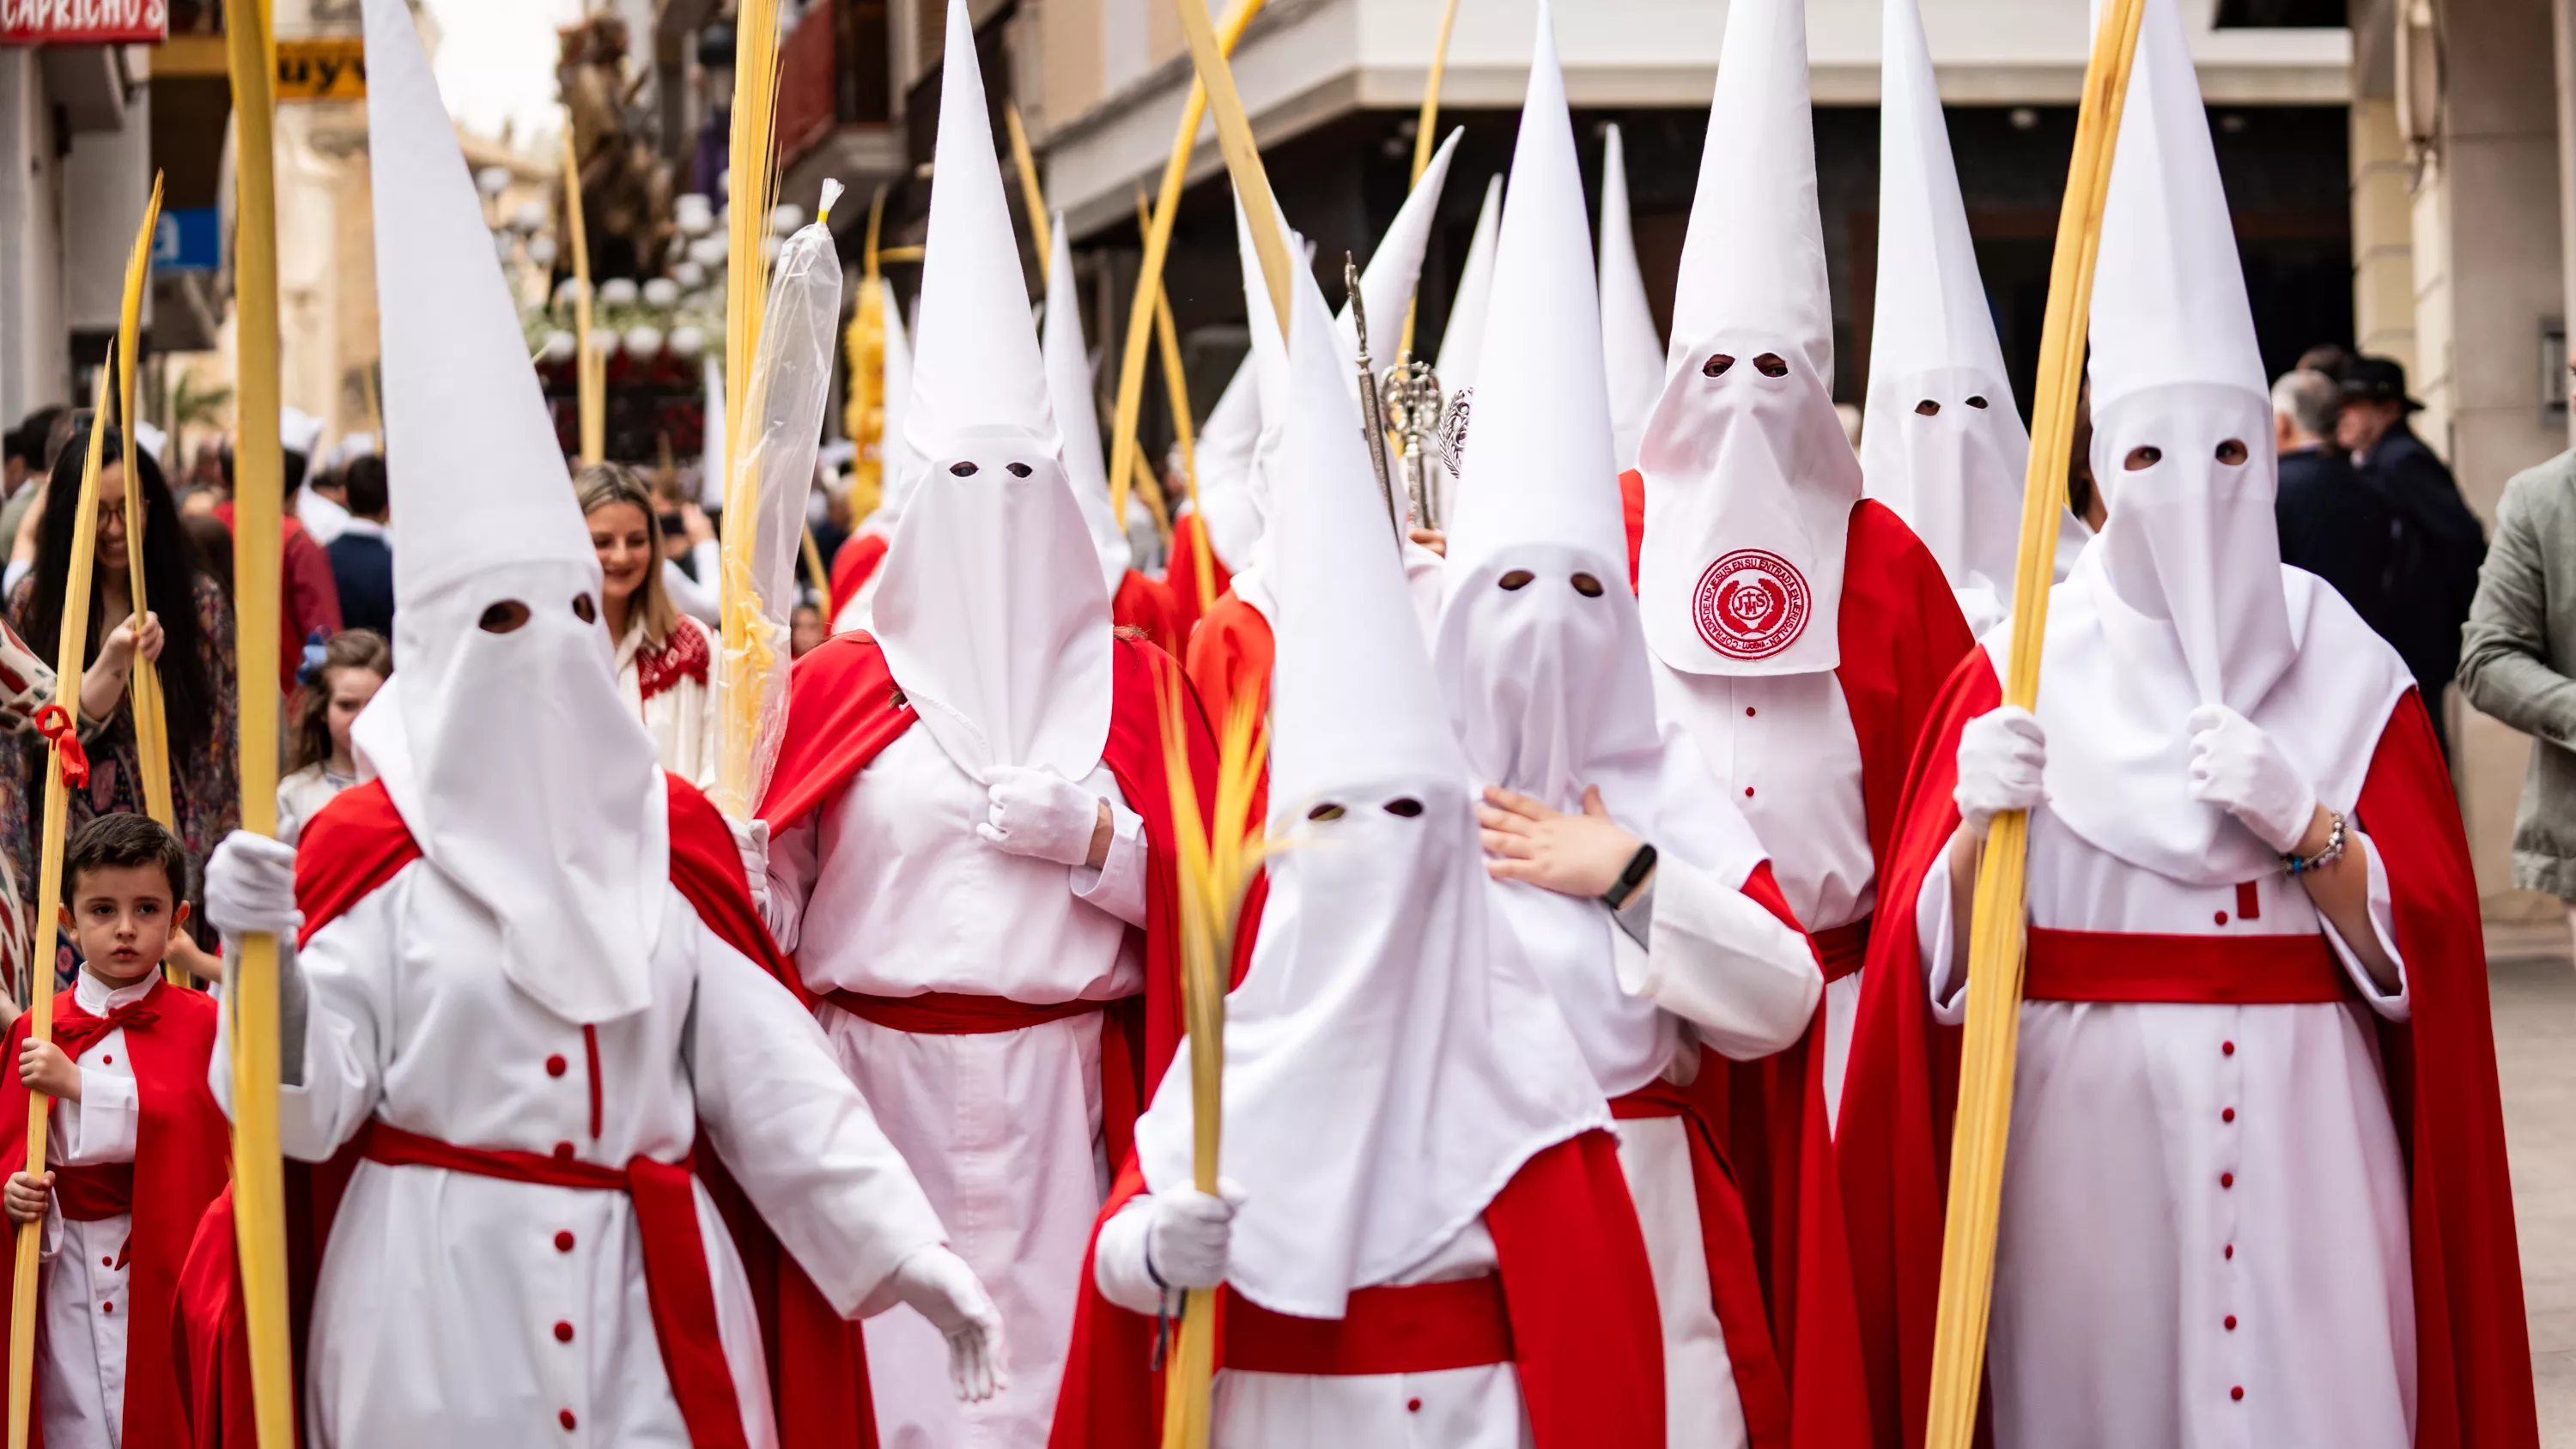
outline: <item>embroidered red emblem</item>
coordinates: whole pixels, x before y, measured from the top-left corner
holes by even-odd
[[[1785,650],[1802,634],[1811,614],[1811,592],[1799,571],[1778,555],[1763,550],[1741,550],[1720,558],[1703,573],[1694,594],[1692,613],[1698,633],[1712,649],[1735,659],[1763,659]]]
[[[675,686],[683,679],[693,679],[703,686],[708,684],[711,658],[705,633],[684,621],[676,624],[659,649],[640,652],[637,659],[639,693],[642,699],[649,700]]]

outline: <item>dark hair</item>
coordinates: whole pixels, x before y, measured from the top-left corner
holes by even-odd
[[[329,760],[333,748],[327,719],[330,700],[329,673],[335,669],[356,668],[374,672],[380,679],[389,678],[393,668],[391,646],[383,636],[367,629],[348,629],[333,636],[325,646],[323,661],[313,683],[299,692],[290,769],[298,770]]]
[[[284,496],[291,499],[304,484],[311,462],[307,454],[288,449],[281,452]]]
[[[144,525],[141,541],[146,602],[161,621],[165,641],[158,665],[172,755],[182,757],[200,747],[209,736],[216,699],[215,681],[207,677],[196,599],[198,552],[185,531],[158,465],[147,451],[138,449],[137,467],[128,470],[128,487],[141,481]],[[76,517],[87,442],[85,430],[59,453],[51,470],[22,635],[48,664],[64,668],[55,658],[68,579],[73,527],[95,527],[94,519]],[[101,603],[93,588],[84,668],[95,660],[102,644]],[[104,441],[101,467],[122,462],[120,439],[112,428]]]
[[[372,519],[386,512],[389,502],[388,477],[384,460],[379,455],[367,454],[351,460],[343,470],[342,481],[345,492],[345,506],[353,516]]]
[[[63,877],[63,906],[73,906],[83,874],[105,869],[159,866],[168,877],[173,905],[186,900],[188,869],[186,852],[176,837],[145,814],[114,813],[98,816],[73,832],[66,846]]]
[[[64,411],[60,406],[47,406],[33,411],[24,419],[19,427],[7,435],[6,457],[22,460],[30,472],[42,471],[48,464],[47,447],[56,423]]]
[[[233,535],[216,515],[201,513],[182,513],[181,522],[196,553],[200,571],[219,585],[229,602],[233,589]]]

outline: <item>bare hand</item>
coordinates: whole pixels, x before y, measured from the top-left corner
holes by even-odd
[[[1445,559],[1447,546],[1445,533],[1439,530],[1413,526],[1407,533],[1410,541]]]
[[[1643,843],[1612,820],[1596,787],[1587,787],[1580,816],[1558,812],[1528,796],[1489,785],[1478,813],[1489,874],[1498,879],[1523,881],[1572,897],[1599,897],[1615,884]]]
[[[156,613],[147,611],[143,616],[140,626],[131,630],[131,649],[146,662],[157,662],[164,646],[164,631]],[[128,627],[133,624],[129,618]]]
[[[81,1074],[76,1064],[55,1043],[30,1039],[22,1044],[19,1066],[22,1082],[30,1089],[61,1100],[77,1102],[81,1097]]]
[[[24,1225],[41,1221],[46,1213],[51,1188],[55,1180],[54,1173],[48,1172],[39,1177],[21,1172],[12,1175],[0,1195],[11,1221]]]

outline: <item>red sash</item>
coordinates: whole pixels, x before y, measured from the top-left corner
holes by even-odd
[[[1224,1368],[1246,1371],[1334,1377],[1436,1372],[1512,1362],[1515,1357],[1508,1305],[1500,1276],[1491,1273],[1468,1279],[1407,1286],[1378,1286],[1351,1292],[1342,1319],[1311,1319],[1277,1313],[1225,1290]]]
[[[711,1278],[699,1229],[690,1162],[666,1163],[638,1156],[622,1169],[526,1152],[467,1148],[405,1131],[377,1119],[361,1132],[360,1149],[367,1160],[391,1166],[417,1165],[513,1182],[580,1190],[625,1192],[633,1200],[648,1296],[666,1371],[693,1445],[700,1449],[748,1449],[730,1367],[722,1351]]]
[[[823,999],[856,1017],[892,1030],[921,1035],[978,1035],[1010,1032],[1105,1009],[1111,1002],[1079,999],[1053,1004],[1028,1004],[997,996],[932,991],[905,997],[888,997],[835,989],[824,993]]]
[[[1624,1120],[1675,1118],[1684,1124],[1714,1308],[1735,1380],[1751,1446],[1772,1449],[1789,1443],[1789,1393],[1772,1338],[1751,1234],[1740,1193],[1711,1123],[1698,1102],[1682,1088],[1660,1079],[1610,1102],[1613,1118]]]
[[[95,1222],[131,1213],[136,1176],[133,1162],[53,1168],[55,1201],[63,1219],[71,1222]]]
[[[1844,925],[1813,932],[1812,937],[1818,951],[1825,979],[1829,984],[1860,972],[1865,963],[1872,919],[1867,916]]]
[[[2028,931],[2024,999],[2131,1003],[2266,1004],[2337,1003],[2349,996],[2346,977],[2322,933],[2225,936],[2134,934],[2033,928]]]

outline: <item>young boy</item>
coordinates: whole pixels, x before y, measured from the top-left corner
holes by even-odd
[[[43,1222],[44,1262],[35,1372],[42,1441],[50,1449],[111,1449],[185,1442],[169,1325],[177,1276],[199,1216],[226,1183],[227,1125],[207,1085],[218,1011],[209,996],[163,984],[159,966],[187,917],[184,851],[174,836],[145,816],[115,813],[83,825],[67,846],[61,920],[85,957],[76,985],[56,998],[52,1042],[30,1041],[31,1016],[21,1016],[6,1037],[17,1075],[0,1083],[0,1162],[23,1169],[28,1091],[50,1095],[46,1173],[12,1172],[0,1197],[14,1226]]]

